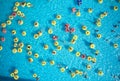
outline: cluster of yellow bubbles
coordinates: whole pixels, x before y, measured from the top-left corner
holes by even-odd
[[[18,72],[19,72],[18,69],[16,69],[9,75],[15,79],[13,80],[18,80],[19,79]]]

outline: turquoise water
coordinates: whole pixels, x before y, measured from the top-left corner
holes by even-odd
[[[20,71],[19,72],[18,74],[20,78],[19,81],[35,81],[35,78],[32,77],[32,74],[35,73],[40,77],[40,81],[111,81],[120,80],[118,77],[116,79],[111,76],[112,75],[119,75],[120,77],[120,60],[119,62],[120,54],[120,48],[115,49],[112,44],[117,42],[120,47],[120,39],[115,36],[120,35],[120,28],[114,28],[113,25],[120,25],[120,9],[117,11],[113,11],[113,6],[117,6],[120,8],[120,2],[119,4],[117,0],[104,0],[103,4],[99,4],[96,0],[83,0],[81,5],[79,7],[76,2],[77,1],[71,0],[49,0],[51,1],[45,0],[27,0],[27,2],[31,2],[34,6],[30,8],[24,7],[26,8],[19,7],[19,11],[20,10],[25,13],[26,18],[22,18],[18,16],[13,19],[11,25],[6,27],[7,31],[6,35],[1,32],[0,31],[0,36],[2,36],[6,38],[5,42],[0,42],[0,43],[3,47],[3,49],[0,53],[0,81],[14,81],[14,79],[10,77],[10,73],[16,68]],[[28,62],[28,56],[26,51],[26,47],[23,46],[23,51],[20,55],[20,53],[13,54],[11,50],[12,50],[13,46],[13,39],[14,37],[18,37],[20,41],[24,43],[25,45],[29,44],[33,46],[32,47],[33,54],[37,52],[38,53],[40,57],[38,59],[34,58],[34,55],[30,56],[31,57],[35,60],[31,63]],[[0,23],[2,23],[6,21],[11,13],[15,2],[18,1],[23,1],[21,0],[0,0]],[[63,73],[60,72],[60,67],[59,69],[58,65],[62,65],[63,67],[68,66],[68,70],[69,69],[73,71],[77,69],[82,70],[83,70],[83,72],[87,73],[88,77],[87,79],[83,76],[76,75],[76,77],[75,78],[71,78],[70,74],[67,70]],[[53,35],[54,35],[58,36],[58,40],[61,46],[62,46],[62,50],[61,51],[57,51],[57,55],[53,55],[52,56],[51,51],[57,48],[53,45],[52,35],[47,34],[48,27],[53,29]],[[80,57],[76,57],[74,52],[70,53],[68,50],[68,46],[73,46],[75,51],[80,51],[82,55],[83,54],[94,57],[98,60],[97,61],[96,63],[89,62],[85,59],[81,59]],[[102,25],[101,27],[97,27],[94,23],[99,16],[104,11],[108,11],[108,16],[103,19],[102,20]],[[71,27],[74,27],[76,31],[75,32],[71,34],[64,31],[64,24],[69,23]],[[74,7],[80,10],[81,14],[80,18],[76,16],[74,12],[73,14],[70,9]],[[33,34],[40,30],[44,33],[43,34],[40,38],[36,40],[33,38]],[[83,31],[84,30],[81,30],[82,25],[86,25],[88,30],[91,32],[90,36],[86,36]],[[78,39],[75,44],[70,44],[69,42],[72,36],[73,35],[78,35]],[[99,32],[97,32],[102,34],[102,38],[101,39],[97,39],[95,30],[99,30]],[[96,45],[95,49],[90,49],[88,44],[92,42]],[[102,70],[105,74],[102,76],[98,76],[97,71],[98,69]],[[35,22],[33,21],[38,21],[41,25],[37,28],[35,28],[33,24]],[[17,21],[21,19],[25,22],[22,26],[18,25]],[[47,44],[49,45],[49,49],[45,51],[43,48],[43,44]],[[40,63],[41,60],[43,60],[47,61],[47,62],[46,66],[42,66]],[[87,70],[85,64],[91,64],[92,68],[91,70]],[[51,25],[51,20],[56,20],[57,23],[55,27]],[[60,14],[62,17],[61,21],[56,19],[56,14]],[[21,31],[23,31],[24,29],[27,33],[27,34],[24,38],[21,34]],[[93,8],[93,13],[89,14],[87,11],[88,8]],[[98,56],[94,55],[95,50],[100,50],[100,54]],[[17,31],[16,35],[12,35],[10,31],[14,29]],[[51,66],[48,61],[53,60],[55,61],[55,65]],[[106,38],[107,39],[111,42],[105,42]],[[115,30],[115,33],[111,32],[111,30]],[[1,26],[0,29],[2,29]]]

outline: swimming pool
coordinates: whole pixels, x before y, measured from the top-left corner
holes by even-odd
[[[0,40],[1,38],[0,45],[0,81],[14,81],[14,78],[19,77],[18,81],[36,81],[38,78],[38,81],[96,81],[120,81],[120,26],[119,28],[120,22],[120,5],[119,0],[104,0],[101,5],[97,0],[82,0],[82,4],[78,5],[76,0],[71,0],[29,0],[23,3],[23,0],[0,0],[0,24],[4,23],[0,28],[1,32],[0,33]],[[19,71],[16,74],[12,72],[16,69]],[[22,2],[22,6],[18,4]],[[118,7],[118,11],[116,8],[114,7]],[[16,2],[16,7],[14,8]],[[16,13],[13,13],[13,9],[14,11]],[[4,25],[7,24],[7,26]]]

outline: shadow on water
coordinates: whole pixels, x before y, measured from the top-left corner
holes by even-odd
[[[15,81],[13,78],[9,77],[0,76],[0,81]],[[27,79],[20,78],[20,79],[16,81],[36,81],[34,80]]]

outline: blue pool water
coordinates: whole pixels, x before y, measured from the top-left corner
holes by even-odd
[[[116,81],[120,81],[120,38],[116,37],[116,36],[120,35],[120,27],[116,28],[113,27],[113,25],[120,25],[120,10],[119,8],[117,12],[113,10],[113,6],[118,6],[120,9],[120,3],[116,0],[106,0],[101,4],[99,4],[97,0],[83,0],[81,5],[79,7],[77,4],[75,0],[28,0],[25,2],[30,2],[33,6],[30,8],[24,7],[26,8],[19,7],[19,11],[20,10],[25,14],[25,18],[20,18],[22,17],[17,16],[12,20],[12,24],[11,25],[6,27],[7,32],[8,33],[4,34],[0,31],[0,37],[5,37],[6,40],[4,42],[0,41],[0,45],[4,48],[0,52],[0,81],[14,81],[14,80],[10,75],[10,74],[14,69],[18,69],[19,71],[18,76],[19,74],[19,80],[17,81],[36,81],[36,79],[32,77],[33,73],[35,73],[39,76],[40,80],[38,81]],[[9,15],[13,12],[12,10],[15,2],[17,1],[21,2],[24,0],[0,0],[0,23],[6,22],[6,19],[7,21]],[[13,39],[14,37],[18,37],[20,41],[24,43],[25,45],[23,48],[23,52],[14,54],[12,53],[13,43]],[[69,67],[67,68],[73,71],[76,70],[81,70],[85,73],[81,77],[80,75],[76,75],[76,77],[72,78],[70,74],[71,73],[66,70],[64,73],[60,72],[60,68],[57,66],[60,65],[64,67],[67,66]],[[52,55],[51,51],[56,49],[56,48],[53,44],[53,42],[52,35],[54,35],[58,36],[58,40],[61,47],[62,45],[62,50],[58,51],[56,55]],[[79,51],[82,55],[83,54],[94,57],[98,60],[97,61],[96,63],[89,62],[85,59],[80,58],[82,57],[76,57],[75,55],[75,51]],[[100,14],[106,11],[107,11],[109,15],[101,20],[102,23],[101,27],[97,27],[95,23],[96,19],[98,19]],[[75,28],[75,32],[71,34],[72,33],[66,33],[64,29],[65,29],[64,26],[66,23],[70,23],[70,27],[74,27]],[[32,50],[33,54],[32,56],[28,56],[25,46],[29,44],[32,46]],[[70,10],[74,7],[80,10],[82,16],[78,17]],[[36,32],[41,30],[43,32],[42,36],[36,40],[32,37]],[[86,36],[82,29],[81,29],[83,25],[86,25],[88,30],[91,32],[90,36]],[[70,41],[73,35],[78,35],[78,39],[75,44],[72,44],[68,41]],[[102,34],[102,38],[101,39],[97,39],[95,30],[99,30],[98,33]],[[92,42],[96,45],[95,49],[90,49],[88,44]],[[98,70],[102,70],[105,74],[103,76],[99,76],[97,73]],[[39,25],[38,29],[34,27],[34,21],[38,21],[40,25]],[[69,52],[68,50],[68,46],[70,46],[75,47],[73,52]],[[53,30],[53,34],[49,36],[48,32],[48,28],[52,28]],[[49,45],[49,49],[45,51],[43,47],[44,43]],[[92,67],[91,70],[87,70],[85,65],[89,63]],[[45,60],[47,63],[44,67],[40,64],[41,60]],[[51,23],[52,20],[56,20],[57,23],[56,26],[52,26]],[[27,35],[24,37],[20,34],[23,30],[27,32]],[[23,20],[25,24],[21,25],[18,25],[18,20]],[[49,60],[53,60],[55,61],[55,65],[51,66],[49,62]],[[93,13],[88,13],[87,11],[88,7],[93,9]],[[62,16],[61,20],[57,20],[56,17],[57,14],[59,14]],[[36,52],[40,55],[38,59],[34,58],[34,53],[37,53]],[[12,35],[11,32],[14,28],[17,32],[16,35]],[[28,60],[29,57],[33,58],[34,61],[30,64]],[[116,49],[113,47],[113,43],[117,43],[119,45]],[[94,55],[95,50],[99,50],[100,54],[96,56],[95,53]],[[89,78],[85,78],[85,74],[87,74]],[[118,76],[116,77],[118,78],[113,78],[114,75]],[[111,32],[111,30],[115,30],[115,32]],[[107,38],[109,41],[108,43],[106,40]],[[2,27],[0,27],[0,30],[2,30]]]

